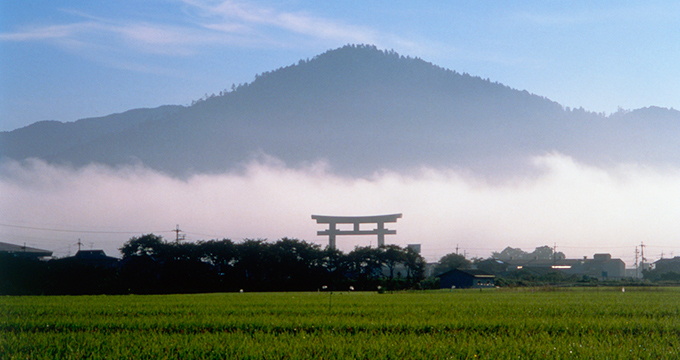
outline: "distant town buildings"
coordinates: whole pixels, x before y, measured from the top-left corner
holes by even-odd
[[[602,280],[613,279],[620,279],[626,277],[625,263],[620,259],[613,259],[610,254],[595,254],[592,259],[585,257],[581,259],[567,259],[563,258],[549,259],[531,259],[517,260],[511,259],[507,260],[491,259],[483,260],[477,264],[477,268],[493,274],[504,274],[516,271],[523,271],[539,275],[543,275],[548,273],[557,271],[566,275],[571,275],[586,276]]]

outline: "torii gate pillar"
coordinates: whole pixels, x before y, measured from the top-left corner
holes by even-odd
[[[385,228],[385,223],[396,223],[398,218],[402,217],[401,213],[397,214],[370,216],[334,216],[312,215],[312,219],[316,220],[318,224],[329,224],[329,229],[322,231],[318,231],[316,235],[328,235],[330,248],[336,248],[336,235],[377,235],[378,241],[378,247],[383,247],[385,244],[385,234],[396,234],[396,230],[390,230]],[[338,230],[336,224],[353,224],[353,230]],[[376,228],[372,230],[360,230],[360,224],[376,224]]]

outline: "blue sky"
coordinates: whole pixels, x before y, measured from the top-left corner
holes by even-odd
[[[417,56],[438,65],[541,95],[567,106],[610,113],[620,108],[633,109],[647,106],[680,107],[680,4],[674,1],[409,1],[254,1],[164,0],[100,2],[86,1],[23,1],[0,1],[0,131],[12,130],[40,120],[74,121],[81,118],[99,116],[140,107],[154,107],[167,104],[189,105],[192,100],[254,79],[255,74],[279,68],[347,44],[373,44],[383,49],[393,49],[403,55]]]

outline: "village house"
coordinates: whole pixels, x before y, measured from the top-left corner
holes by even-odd
[[[494,279],[495,281],[495,275],[476,269],[454,269],[436,276],[440,279],[440,288],[444,289],[459,288],[491,288],[495,286]]]

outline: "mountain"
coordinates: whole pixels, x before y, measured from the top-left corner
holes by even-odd
[[[118,114],[114,114],[98,118],[83,119],[72,123],[63,123],[56,121],[41,121],[20,129],[10,132],[0,132],[0,156],[16,159],[22,159],[34,157],[46,159],[67,151],[72,148],[76,148],[110,135],[119,133],[128,130],[134,131],[134,128],[148,121],[152,121],[176,112],[182,106],[164,106],[154,109],[137,109]]]
[[[381,51],[372,46],[348,45],[273,71],[257,75],[253,82],[234,87],[232,91],[202,99],[189,106],[166,106],[154,109],[138,109],[105,117],[80,120],[74,123],[40,122],[21,129],[0,133],[0,158],[20,160],[35,157],[54,163],[79,166],[95,162],[112,165],[138,163],[177,176],[226,171],[262,154],[271,155],[295,166],[319,160],[327,160],[335,172],[364,176],[380,169],[406,171],[422,165],[468,169],[487,174],[506,174],[526,166],[529,156],[559,152],[589,163],[634,162],[680,164],[680,153],[675,140],[680,134],[680,111],[652,107],[605,116],[580,109],[570,110],[548,99],[486,80],[439,67],[420,59],[401,56],[392,51]]]

